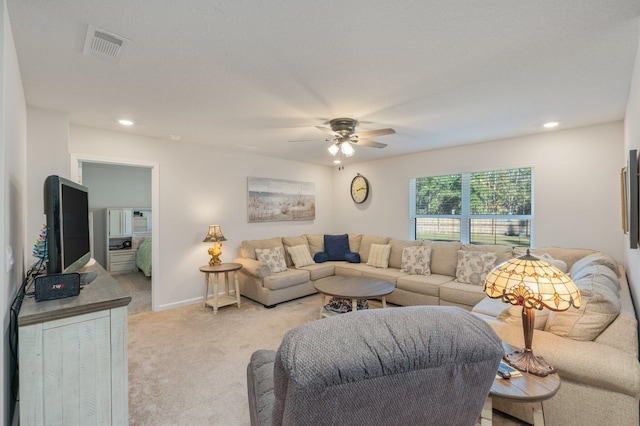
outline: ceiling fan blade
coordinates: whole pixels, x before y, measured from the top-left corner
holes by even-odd
[[[391,128],[384,128],[386,129],[381,129],[369,131],[360,132],[355,135],[359,137],[362,138],[374,137],[392,134],[394,134],[397,132],[393,129]]]
[[[304,140],[292,140],[286,141],[290,143],[305,142],[325,142],[330,140],[328,139],[323,140],[319,139],[308,139]]]
[[[340,135],[332,130],[326,127],[318,126],[314,126],[318,129],[335,137],[339,137]]]
[[[383,148],[387,146],[387,144],[382,143],[374,141],[363,139],[355,139],[357,140],[352,140],[351,142],[357,145],[378,148]]]

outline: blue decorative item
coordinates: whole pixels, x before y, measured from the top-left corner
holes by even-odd
[[[344,234],[342,235],[324,235],[324,250],[328,256],[328,260],[333,261],[341,261],[345,260],[346,254],[350,252],[350,250],[348,238],[348,234]]]
[[[35,244],[34,243],[34,248],[32,254],[34,257],[39,258],[46,262],[48,260],[47,237],[48,228],[44,224],[43,227]]]
[[[313,258],[315,263],[323,263],[328,261],[328,256],[326,252],[319,252],[315,254]]]
[[[345,254],[345,260],[350,263],[360,263],[361,261],[361,259],[359,253],[355,252],[349,252]]]

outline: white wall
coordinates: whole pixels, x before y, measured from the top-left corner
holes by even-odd
[[[334,228],[357,233],[372,233],[406,239],[409,235],[409,179],[413,177],[529,166],[534,167],[534,210],[535,222],[534,239],[536,247],[554,246],[593,248],[610,254],[621,262],[623,258],[620,203],[619,171],[623,164],[620,157],[623,141],[623,122],[617,122],[562,131],[557,131],[454,148],[438,150],[347,166],[342,171],[334,170]],[[349,193],[349,184],[357,172],[368,178],[372,189],[370,197],[363,205],[354,205]]]
[[[624,134],[625,134],[624,149],[620,157],[620,162],[624,164],[628,155],[629,150],[636,149],[640,153],[640,47],[639,47],[635,63],[625,119]],[[640,248],[634,250],[630,249],[630,242],[627,235],[624,245],[625,266],[635,304],[636,316],[640,318]]]
[[[90,194],[89,205],[91,209],[114,207],[151,208],[151,168],[141,167],[121,166],[105,164],[84,162],[82,168],[82,184],[86,186],[91,190]]]
[[[70,126],[70,152],[77,156],[104,157],[113,160],[136,160],[153,162],[159,164],[159,221],[154,217],[154,232],[158,227],[161,247],[159,262],[153,264],[154,274],[160,281],[155,288],[158,308],[163,309],[199,300],[203,294],[204,277],[197,268],[208,263],[207,244],[202,243],[209,224],[219,223],[228,241],[224,244],[222,260],[227,262],[235,259],[241,241],[245,239],[264,238],[283,235],[297,235],[305,233],[321,233],[332,229],[332,177],[331,168],[231,151],[223,151],[199,145],[144,137],[77,126]],[[253,224],[247,223],[247,180],[249,176],[278,178],[312,182],[316,183],[316,220],[311,222],[280,222]]]
[[[1,178],[0,197],[0,302],[3,310],[2,323],[3,349],[0,353],[2,384],[0,388],[0,418],[3,424],[12,424],[15,406],[11,396],[11,375],[15,365],[9,354],[10,306],[22,281],[28,261],[23,254],[25,250],[26,174],[26,105],[15,47],[5,0],[3,1],[0,17],[0,62],[0,107],[2,119],[0,123],[0,174]]]
[[[89,189],[89,209],[94,212],[93,219],[93,256],[104,268],[106,264],[107,244],[106,233],[106,209],[112,207],[123,207],[151,209],[152,203],[152,176],[150,168],[113,165],[107,164],[84,162],[82,166],[82,184]]]
[[[69,168],[68,135],[69,129],[68,114],[41,108],[27,107],[28,116],[27,127],[27,156],[29,160],[27,166],[27,241],[36,240],[42,227],[46,222],[43,206],[43,187],[46,176],[57,175],[69,179]],[[31,255],[32,247],[27,246],[25,255],[30,259],[36,260]]]

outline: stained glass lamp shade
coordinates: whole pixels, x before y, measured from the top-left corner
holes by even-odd
[[[542,357],[534,355],[532,349],[535,315],[535,310],[549,309],[553,311],[564,311],[571,307],[578,308],[581,304],[581,299],[579,291],[576,285],[569,276],[554,266],[534,256],[527,249],[527,254],[523,256],[509,260],[495,267],[487,276],[485,283],[485,293],[492,298],[502,298],[503,302],[515,305],[522,306],[522,318],[524,333],[525,348],[504,356],[505,360],[516,369],[540,376],[544,376],[556,372],[555,368],[547,363]]]

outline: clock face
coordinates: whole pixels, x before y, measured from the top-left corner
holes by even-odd
[[[367,199],[369,191],[369,184],[367,180],[364,176],[358,175],[354,177],[351,183],[351,197],[355,203],[363,203]]]

